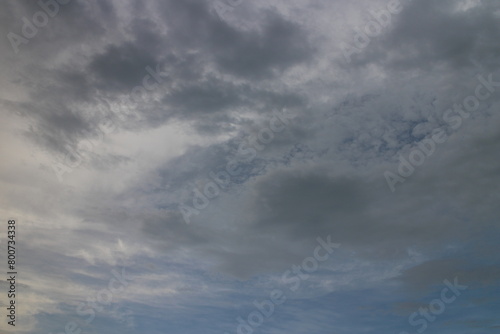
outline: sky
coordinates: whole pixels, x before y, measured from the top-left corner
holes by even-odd
[[[65,0],[5,1],[0,4],[0,153],[0,262],[0,333],[65,334],[195,334],[330,334],[499,333],[500,257],[498,253],[500,205],[500,108],[500,2],[492,0],[115,0],[98,1]],[[8,220],[16,220],[16,297],[8,297]],[[15,324],[8,315],[11,299],[16,302]]]

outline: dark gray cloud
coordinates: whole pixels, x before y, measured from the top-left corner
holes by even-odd
[[[420,292],[431,287],[440,287],[444,280],[452,281],[456,278],[460,284],[469,286],[471,289],[478,288],[478,286],[489,286],[498,284],[500,281],[500,270],[495,266],[482,263],[469,263],[464,259],[455,259],[444,259],[428,261],[404,271],[398,279]]]
[[[480,1],[480,5],[469,8],[465,10],[459,8],[464,4],[459,4],[455,1],[447,0],[438,2],[429,0],[422,1],[410,1],[403,6],[403,12],[395,16],[387,34],[372,42],[360,55],[352,58],[356,65],[366,65],[372,63],[393,68],[397,70],[412,70],[433,69],[444,65],[454,69],[462,69],[466,67],[474,67],[480,64],[488,69],[497,68],[498,60],[495,55],[500,51],[495,40],[500,30],[500,26],[496,12],[500,8],[497,2],[486,0]]]
[[[275,12],[264,12],[260,19],[261,23],[259,29],[248,31],[230,25],[217,16],[215,10],[209,7],[209,2],[191,0],[182,2],[170,1],[164,2],[161,6],[164,12],[166,24],[172,29],[170,38],[179,44],[175,45],[181,50],[191,48],[205,50],[209,59],[213,61],[221,71],[226,72],[248,79],[254,77],[266,77],[273,76],[296,64],[309,60],[313,53],[313,49],[310,45],[306,34],[298,24],[291,22]]]
[[[148,75],[147,67],[160,69],[164,73],[161,84],[144,96],[140,103],[128,107],[126,122],[120,121],[116,126],[130,130],[157,127],[173,118],[195,121],[197,128],[207,134],[216,134],[235,129],[239,122],[232,114],[242,107],[247,112],[259,112],[263,109],[272,109],[278,106],[303,104],[302,98],[293,93],[278,91],[266,91],[208,74],[214,65],[223,73],[233,74],[246,79],[265,77],[269,80],[292,66],[308,60],[312,52],[305,33],[300,26],[275,12],[267,11],[263,17],[261,27],[248,31],[231,26],[220,19],[205,1],[170,2],[158,4],[161,9],[157,18],[148,16],[148,7],[136,7],[137,16],[126,28],[126,32],[115,41],[103,45],[100,39],[85,34],[91,31],[95,36],[118,33],[120,29],[113,5],[91,5],[76,1],[65,6],[45,30],[32,40],[44,40],[53,31],[59,35],[52,37],[67,44],[58,47],[59,52],[74,53],[76,43],[85,43],[91,46],[86,53],[67,60],[55,70],[44,64],[28,63],[29,73],[20,84],[31,89],[31,100],[22,103],[23,112],[35,122],[30,137],[42,145],[64,153],[64,144],[76,148],[79,140],[96,136],[95,128],[105,117],[113,114],[110,104],[123,103],[123,95],[130,96],[132,88],[143,85],[143,78]],[[50,51],[43,46],[31,42],[26,47],[44,57]],[[68,29],[62,29],[77,12],[78,7],[81,11]],[[33,5],[24,12],[34,12],[41,9]],[[164,93],[163,99],[156,100],[153,95]],[[73,38],[78,31],[86,33]],[[88,109],[95,111],[88,114]]]
[[[131,89],[135,86],[140,85],[143,77],[148,73],[144,71],[148,67],[154,66],[157,62],[153,56],[137,46],[130,43],[126,43],[119,46],[112,45],[108,46],[104,53],[98,55],[93,58],[89,65],[89,70],[97,77],[98,81],[97,87],[104,86],[107,90],[115,88],[120,89],[126,93],[130,93]]]

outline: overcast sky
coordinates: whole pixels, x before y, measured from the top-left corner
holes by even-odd
[[[1,112],[0,214],[4,227],[0,233],[1,313],[0,332],[30,334],[88,333],[331,334],[496,333],[499,329],[500,258],[498,254],[500,182],[500,2],[493,0],[108,0],[96,1],[64,0],[20,1],[8,0],[0,4],[0,102]],[[17,318],[15,328],[7,323],[7,219],[17,220]]]

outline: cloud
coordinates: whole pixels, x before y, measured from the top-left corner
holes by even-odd
[[[475,90],[478,74],[498,76],[498,4],[493,1],[409,1],[386,29],[347,65],[338,47],[371,15],[368,10],[388,6],[382,1],[248,1],[232,8],[223,18],[216,13],[217,1],[182,0],[96,3],[74,0],[63,7],[16,55],[6,37],[0,57],[1,105],[5,112],[0,131],[4,161],[0,169],[2,216],[19,218],[24,298],[29,305],[29,325],[23,333],[61,331],[68,320],[82,321],[74,307],[107,285],[111,271],[124,266],[140,283],[122,295],[85,330],[163,333],[166,329],[182,333],[234,331],[237,316],[248,314],[254,300],[279,287],[283,271],[311,256],[318,237],[329,236],[343,247],[305,283],[263,330],[272,333],[327,330],[341,333],[407,330],[406,316],[433,298],[436,286],[455,275],[470,287],[461,304],[454,304],[434,329],[459,333],[475,326],[493,327],[498,308],[491,302],[499,281],[497,247],[498,234],[499,140],[499,96],[495,93],[454,132],[442,116]],[[232,177],[232,183],[186,224],[178,205],[192,203],[194,189],[201,189],[242,150],[241,145],[253,146],[256,157],[241,164],[241,173]],[[384,171],[398,169],[399,160],[441,126],[449,137],[393,194],[387,186]],[[41,8],[35,3],[8,1],[1,5],[0,32],[22,31],[22,16],[30,18]],[[285,129],[264,146],[258,137],[275,113],[285,110],[292,116]],[[59,181],[53,169],[71,151],[81,152],[86,158]],[[151,68],[162,72],[161,79],[132,102],[132,91],[142,85]],[[479,312],[461,316],[473,304]],[[474,322],[482,313],[484,321]]]

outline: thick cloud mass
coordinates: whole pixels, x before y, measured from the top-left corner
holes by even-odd
[[[3,37],[0,55],[2,162],[0,170],[2,220],[16,219],[18,226],[19,282],[18,333],[63,333],[68,323],[87,333],[238,333],[238,317],[245,320],[274,289],[281,289],[287,300],[259,325],[251,328],[255,333],[423,333],[490,333],[499,328],[497,299],[500,280],[498,248],[499,228],[500,150],[500,2],[492,0],[373,0],[251,1],[219,0],[67,1],[7,1],[0,4],[0,29]],[[341,245],[305,276],[296,276],[297,265],[306,266],[317,254],[318,238]],[[438,306],[449,281],[466,287],[431,321],[418,312]],[[4,233],[0,238],[0,260],[8,252]],[[118,291],[111,289],[118,274],[126,284]],[[13,328],[3,320],[0,333]],[[0,280],[2,296],[8,285]],[[3,311],[9,301],[0,299]]]

